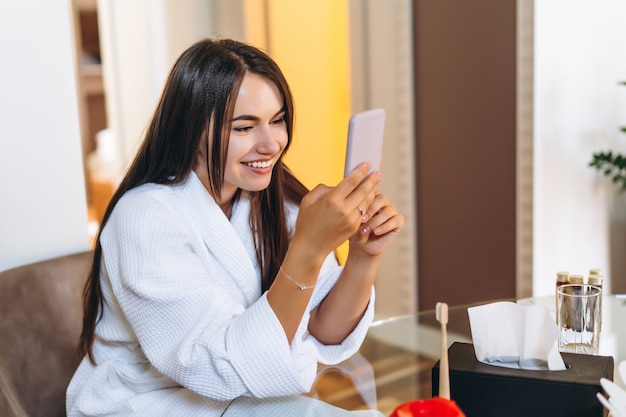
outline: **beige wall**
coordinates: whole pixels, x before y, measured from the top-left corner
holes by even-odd
[[[409,314],[417,310],[417,276],[415,199],[414,173],[415,167],[414,153],[413,82],[412,62],[413,52],[412,20],[412,0],[350,0],[351,77],[353,112],[382,106],[387,112],[386,117],[382,167],[383,177],[382,190],[405,217],[404,227],[397,238],[383,255],[376,281],[377,314],[382,317]]]
[[[3,179],[0,185],[0,270],[52,257],[88,249],[87,212],[78,115],[72,40],[70,8],[67,2],[40,0],[24,1],[4,1],[0,3],[0,50],[2,54],[0,106],[0,175]]]

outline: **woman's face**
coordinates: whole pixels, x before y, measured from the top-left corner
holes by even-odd
[[[276,85],[267,79],[257,74],[247,73],[243,79],[236,99],[231,128],[221,197],[219,203],[226,206],[239,188],[248,191],[259,191],[268,187],[270,182],[273,168],[287,144],[288,138],[284,116],[283,99]],[[198,172],[202,179],[206,177],[206,166],[197,168],[205,172]]]

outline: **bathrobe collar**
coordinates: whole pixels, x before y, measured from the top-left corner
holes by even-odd
[[[245,298],[245,303],[248,307],[261,296],[261,276],[254,245],[254,240],[249,222],[250,205],[247,193],[243,193],[233,207],[230,221],[215,200],[208,192],[193,170],[188,179],[181,187],[187,198],[190,217],[195,224],[211,256],[231,278],[234,283],[238,286]]]

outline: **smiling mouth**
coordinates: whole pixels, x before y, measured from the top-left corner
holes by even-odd
[[[256,161],[244,163],[248,166],[254,168],[267,168],[272,166],[273,164],[273,160],[270,160],[266,161]]]

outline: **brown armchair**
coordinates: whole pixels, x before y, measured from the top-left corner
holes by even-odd
[[[68,383],[80,361],[77,351],[77,344],[82,324],[82,291],[89,269],[92,252],[85,252],[39,262],[0,272],[0,417],[50,417],[65,416],[65,393]]]

